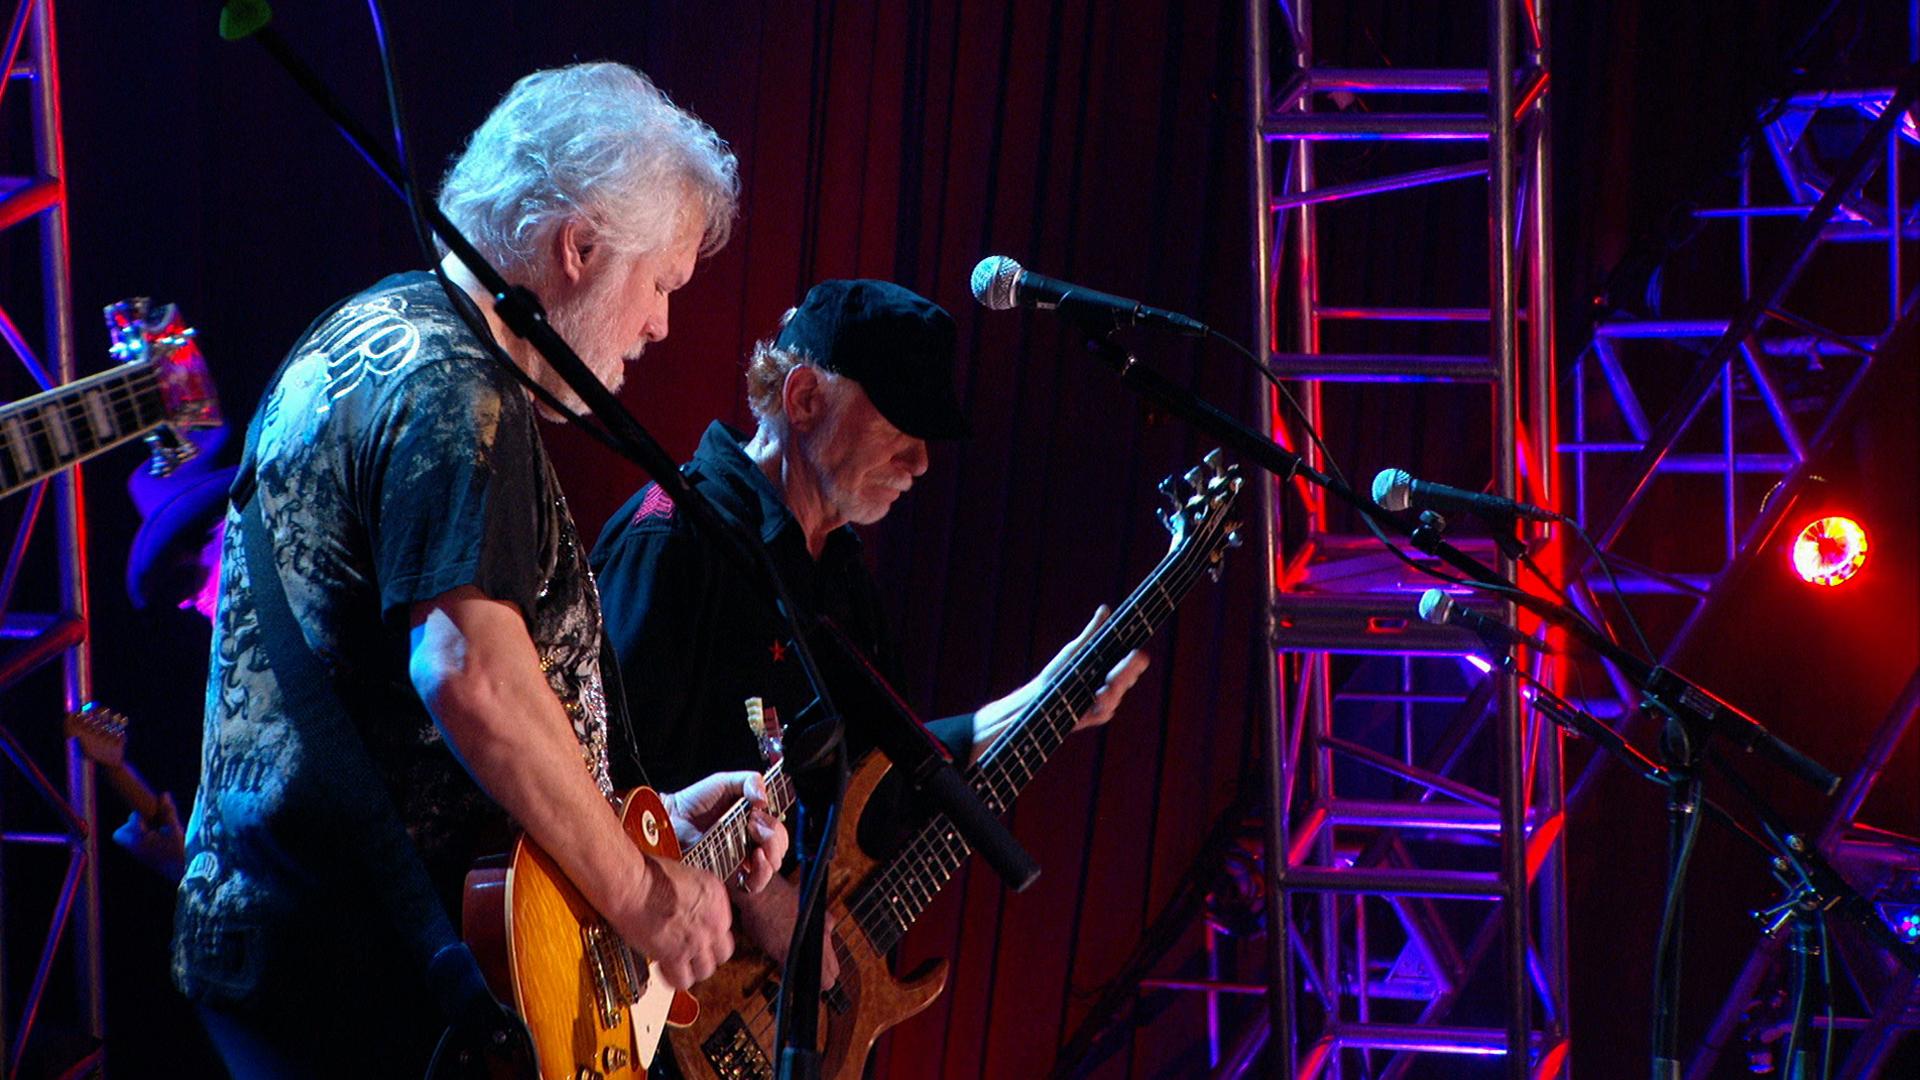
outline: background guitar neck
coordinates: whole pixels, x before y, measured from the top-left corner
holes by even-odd
[[[62,469],[140,437],[166,421],[166,406],[157,375],[149,362],[127,363],[0,407],[0,497],[30,485]]]
[[[114,789],[144,820],[155,821],[161,813],[160,797],[130,765],[123,763],[119,765],[101,765],[101,769]]]

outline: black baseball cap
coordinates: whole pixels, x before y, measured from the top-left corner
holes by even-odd
[[[800,351],[821,368],[856,380],[881,414],[902,432],[923,439],[958,439],[970,435],[970,426],[959,405],[952,383],[956,336],[955,322],[943,308],[907,289],[884,280],[827,280],[812,287],[776,340],[776,348]]]

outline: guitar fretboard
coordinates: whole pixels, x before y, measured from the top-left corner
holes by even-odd
[[[0,496],[8,495],[66,467],[139,437],[163,423],[167,412],[156,372],[148,363],[128,363],[0,408]]]
[[[1146,642],[1161,623],[1171,615],[1226,540],[1228,528],[1222,506],[1170,552],[1056,680],[982,756],[969,775],[970,785],[990,811],[1001,816],[1073,730],[1078,717],[1090,707],[1111,668],[1128,652]],[[849,898],[848,910],[878,953],[893,948],[967,859],[972,849],[945,815],[936,815],[887,863],[858,887]]]
[[[752,847],[749,804],[742,800],[731,807],[715,825],[683,854],[682,862],[726,880],[745,862]],[[792,803],[794,795],[791,780],[785,775],[780,763],[775,763],[763,776],[769,813],[776,817],[783,816]]]

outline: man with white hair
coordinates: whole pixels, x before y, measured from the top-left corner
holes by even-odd
[[[727,887],[715,876],[642,855],[624,835],[611,802],[600,610],[584,552],[535,423],[536,401],[508,365],[572,410],[580,400],[526,344],[506,331],[465,269],[447,259],[448,288],[424,271],[391,276],[321,315],[292,349],[256,414],[227,518],[202,760],[176,919],[173,970],[236,1076],[420,1075],[442,1025],[411,924],[386,894],[393,864],[355,814],[390,797],[439,904],[458,912],[462,878],[475,857],[507,850],[512,825],[525,829],[617,932],[682,988],[710,973],[732,950]],[[476,132],[442,184],[440,207],[511,280],[531,286],[596,377],[617,390],[625,363],[668,334],[669,297],[727,237],[737,205],[737,163],[718,136],[627,66],[591,63],[535,73],[517,83]],[[752,771],[706,778],[666,798],[679,827],[704,827],[741,796],[764,798]],[[757,810],[757,848],[735,889],[759,889],[785,851],[785,832]],[[361,743],[373,782],[355,785],[333,732]]]
[[[955,323],[943,308],[899,285],[877,280],[833,280],[814,285],[774,338],[757,344],[746,370],[747,398],[757,423],[750,438],[715,422],[682,472],[714,505],[759,535],[801,606],[831,618],[889,679],[899,676],[878,591],[862,561],[855,527],[879,523],[929,466],[929,441],[964,438],[969,428],[952,387]],[[787,647],[785,628],[656,485],[646,485],[610,520],[592,552],[642,762],[669,786],[717,769],[754,768],[758,751],[741,709],[743,698],[760,697],[789,721],[811,700],[811,688]],[[970,762],[1010,725],[1105,619],[1103,609],[1033,682],[972,712],[928,724],[960,763]],[[784,959],[796,907],[792,886],[776,878],[777,889],[736,899],[743,933],[770,955]],[[859,822],[862,845],[882,852],[911,825],[901,792],[883,789]],[[1110,671],[1077,727],[1103,725],[1148,664],[1144,654],[1134,650]],[[824,958],[830,979],[838,967],[829,949]]]

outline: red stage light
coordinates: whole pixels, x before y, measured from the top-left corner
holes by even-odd
[[[1837,586],[1853,578],[1863,566],[1868,550],[1866,531],[1855,521],[1845,516],[1827,516],[1811,522],[1801,530],[1792,545],[1791,556],[1795,570],[1805,582],[1824,586]]]

